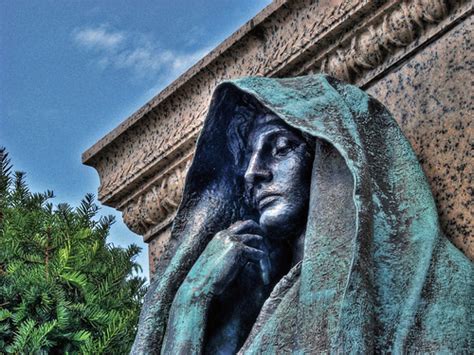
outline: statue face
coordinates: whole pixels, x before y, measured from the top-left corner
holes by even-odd
[[[308,145],[299,132],[291,128],[276,116],[268,114],[257,117],[256,125],[249,138],[250,159],[245,174],[246,190],[254,206],[260,214],[259,223],[269,238],[293,238],[303,230],[306,222],[309,197],[312,162],[313,158]]]

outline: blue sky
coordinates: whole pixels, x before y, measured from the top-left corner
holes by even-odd
[[[81,164],[81,154],[213,48],[272,1],[268,0],[176,0],[172,1],[116,0],[105,1],[75,0],[4,0],[0,5],[0,146],[6,146],[16,170],[26,171],[28,183],[33,191],[55,190],[55,202],[67,202],[75,206],[88,191],[96,194],[99,182],[96,170]],[[117,215],[117,221],[112,230],[109,241],[124,246],[134,242],[144,248],[139,260],[148,275],[147,252],[142,238],[127,230],[116,210],[103,206],[101,213]]]

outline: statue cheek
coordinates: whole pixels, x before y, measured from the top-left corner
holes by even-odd
[[[272,165],[272,169],[274,180],[277,180],[283,183],[287,186],[291,185],[295,183],[295,179],[299,179],[300,171],[302,170],[301,161],[293,156],[291,156],[286,159],[280,161]]]

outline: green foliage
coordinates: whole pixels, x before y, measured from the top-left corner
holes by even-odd
[[[10,162],[4,149],[0,149],[0,352],[21,354],[72,353],[98,354],[103,353],[120,354],[129,352],[136,331],[140,306],[145,292],[144,279],[137,276],[140,266],[134,261],[141,249],[134,244],[125,249],[116,247],[106,242],[110,227],[114,221],[112,217],[95,218],[98,208],[92,195],[86,195],[79,207],[73,208],[65,203],[54,207],[49,201],[53,196],[52,192],[31,193],[26,185],[24,173],[12,173]]]

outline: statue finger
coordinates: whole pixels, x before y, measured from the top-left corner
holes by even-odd
[[[264,252],[258,249],[243,245],[241,248],[244,257],[242,261],[246,261],[244,259],[255,262],[255,263],[259,263],[261,259],[267,256],[268,255]]]
[[[257,234],[263,234],[263,230],[262,229],[258,223],[252,220],[246,220],[244,221],[240,221],[235,223],[229,227],[229,231],[236,234],[248,233]]]
[[[243,247],[244,254],[248,260],[252,261],[258,264],[260,268],[260,272],[263,283],[267,286],[270,282],[270,260],[267,252],[254,248],[247,246]]]
[[[270,282],[270,260],[268,256],[269,255],[265,253],[265,255],[259,262],[260,269],[261,273],[262,280],[264,284],[264,285],[268,285]]]
[[[251,247],[258,248],[264,251],[263,248],[263,237],[259,235],[255,234],[234,234],[236,235],[232,235],[232,240],[239,242],[243,244]]]

